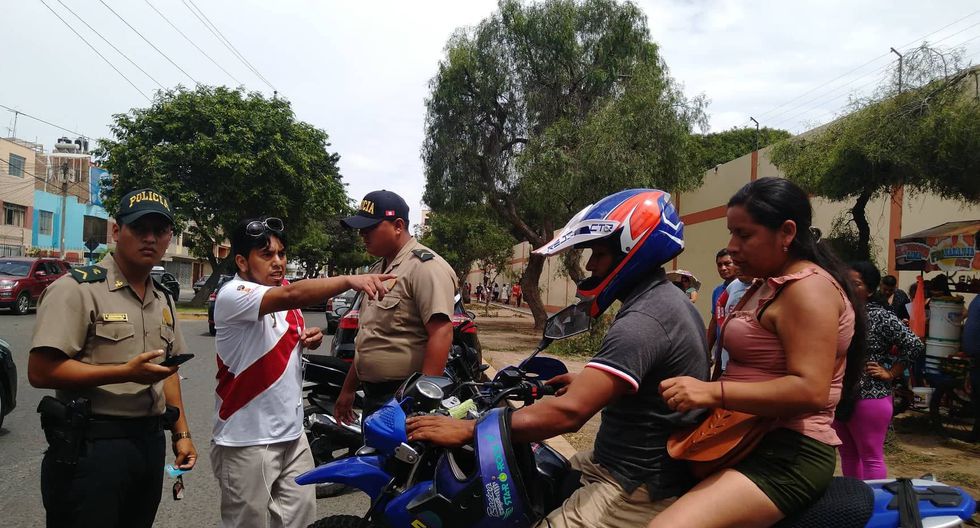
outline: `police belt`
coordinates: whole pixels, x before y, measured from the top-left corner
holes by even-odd
[[[119,438],[138,437],[160,432],[165,429],[164,416],[134,417],[122,417],[102,415],[92,415],[85,428],[84,434],[86,438],[91,440]]]
[[[396,381],[376,382],[362,382],[362,387],[366,396],[371,397],[392,396],[405,380],[394,380]]]

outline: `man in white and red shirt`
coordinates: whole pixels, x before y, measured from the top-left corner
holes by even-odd
[[[300,309],[349,289],[364,291],[370,298],[381,297],[387,290],[382,281],[394,277],[383,275],[346,276],[307,280],[293,284],[284,281],[286,240],[283,222],[276,218],[259,218],[242,221],[232,234],[232,248],[238,274],[220,290],[215,303],[216,348],[218,366],[215,415],[211,455],[212,468],[221,488],[221,527],[305,527],[316,520],[315,488],[296,485],[294,477],[313,468],[313,459],[303,430],[302,379],[301,353],[304,348],[316,349],[324,336],[319,328],[306,328]]]

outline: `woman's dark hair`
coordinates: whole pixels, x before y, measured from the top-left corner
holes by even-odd
[[[858,273],[861,277],[861,279],[869,293],[873,295],[877,290],[882,279],[880,272],[874,264],[868,261],[858,261],[850,264],[850,268]]]
[[[253,222],[265,222],[268,216],[253,218],[248,218],[241,221],[235,227],[231,237],[231,249],[233,257],[241,254],[246,260],[253,249],[263,249],[269,246],[270,240],[270,236],[276,236],[285,248],[289,247],[285,233],[281,231],[275,231],[265,228],[259,236],[253,236],[247,233],[247,226]]]
[[[882,277],[881,282],[887,286],[892,287],[897,287],[897,280],[894,276],[889,274]]]
[[[830,274],[845,292],[852,305],[855,315],[854,334],[848,349],[841,398],[837,408],[837,416],[843,420],[848,420],[859,397],[859,381],[865,365],[867,328],[867,319],[862,300],[857,298],[853,287],[847,277],[847,268],[827,245],[819,241],[812,230],[812,206],[806,193],[794,183],[782,178],[764,177],[746,184],[729,200],[727,207],[742,206],[755,222],[772,230],[778,230],[788,219],[795,222],[797,231],[794,239],[788,247],[789,254],[797,258],[812,261]]]

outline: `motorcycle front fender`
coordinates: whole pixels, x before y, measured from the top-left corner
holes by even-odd
[[[390,481],[392,477],[381,468],[382,463],[379,456],[355,456],[337,460],[313,469],[300,475],[295,479],[298,484],[305,485],[324,483],[341,483],[362,490],[370,496],[373,501]]]

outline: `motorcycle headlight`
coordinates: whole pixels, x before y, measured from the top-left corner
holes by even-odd
[[[13,280],[0,280],[0,289],[12,289],[17,285],[17,281]]]

